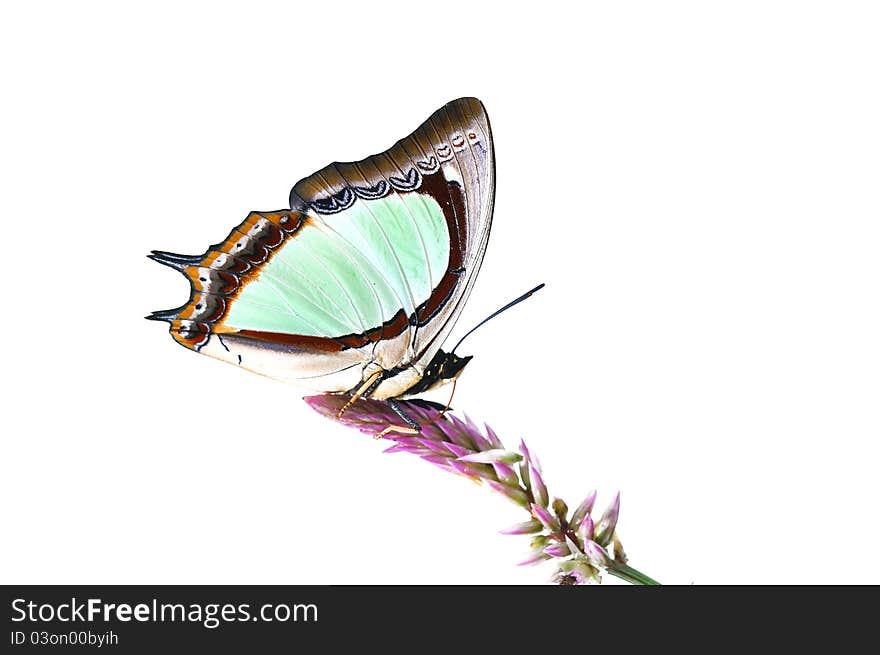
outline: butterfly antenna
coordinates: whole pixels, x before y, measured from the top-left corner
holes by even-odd
[[[495,317],[530,297],[536,292],[543,288],[546,284],[542,283],[497,310],[481,321],[467,332],[459,341],[452,350],[451,352],[454,353],[464,340],[477,329]]]

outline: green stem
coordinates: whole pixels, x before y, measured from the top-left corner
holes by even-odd
[[[635,585],[655,586],[659,586],[662,584],[643,573],[625,564],[617,562],[611,562],[606,570],[612,575]]]

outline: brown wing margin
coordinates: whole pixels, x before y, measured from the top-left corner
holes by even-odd
[[[221,320],[240,289],[244,278],[254,273],[288,237],[296,234],[308,219],[302,212],[287,210],[266,212],[251,212],[243,222],[231,231],[225,240],[212,246],[202,255],[190,256],[155,250],[149,255],[151,259],[180,271],[189,280],[191,287],[190,300],[179,308],[153,312],[146,319],[168,321],[172,337],[183,346],[198,351],[209,339],[215,324]]]

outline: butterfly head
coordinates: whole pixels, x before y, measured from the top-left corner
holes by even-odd
[[[441,350],[438,353],[442,358],[439,364],[437,375],[439,380],[446,381],[450,381],[456,379],[461,373],[463,369],[472,358],[472,356],[461,357],[452,352],[446,353]]]
[[[416,384],[406,390],[404,395],[408,397],[439,387],[453,380],[457,379],[466,365],[472,358],[472,356],[461,357],[452,352],[448,353],[440,350],[433,357]]]

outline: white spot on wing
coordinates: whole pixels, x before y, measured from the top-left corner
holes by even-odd
[[[460,175],[457,165],[444,163],[442,166],[442,171],[445,178],[449,181],[454,181],[463,187],[464,186],[463,181]]]

